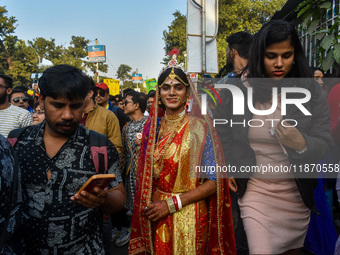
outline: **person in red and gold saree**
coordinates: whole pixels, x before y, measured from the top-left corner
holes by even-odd
[[[136,186],[129,254],[236,254],[235,243],[232,220],[229,189],[227,179],[221,179],[217,173],[208,173],[206,177],[193,178],[192,166],[214,166],[218,164],[223,164],[223,155],[216,153],[216,146],[220,144],[217,134],[211,127],[209,122],[202,117],[201,119],[189,115],[185,108],[190,93],[193,100],[198,100],[197,93],[193,99],[194,88],[190,80],[181,67],[177,65],[176,54],[159,76],[155,99],[151,108],[150,115],[144,127]]]

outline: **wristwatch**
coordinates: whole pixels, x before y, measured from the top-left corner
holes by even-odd
[[[302,154],[306,152],[307,150],[307,145],[301,150],[296,150],[297,153],[301,155]]]

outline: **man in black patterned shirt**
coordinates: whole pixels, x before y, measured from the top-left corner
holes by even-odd
[[[121,210],[125,201],[125,192],[119,170],[119,159],[117,151],[112,143],[107,139],[107,148],[108,164],[107,173],[116,174],[116,179],[109,184],[110,190],[95,187],[92,193],[83,191],[79,194],[75,194],[92,175],[96,174],[89,141],[89,131],[79,123],[82,117],[84,99],[88,92],[90,80],[80,69],[66,65],[61,65],[48,68],[40,79],[39,86],[41,92],[40,105],[44,108],[46,120],[40,124],[29,127],[22,133],[14,147],[17,153],[22,171],[23,189],[27,198],[24,202],[24,210],[27,215],[25,241],[25,254],[104,254],[101,231],[102,211],[110,213]]]

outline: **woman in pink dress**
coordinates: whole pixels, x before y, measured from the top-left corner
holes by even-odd
[[[250,50],[250,56],[245,79],[237,85],[245,95],[250,94],[251,101],[245,100],[245,113],[241,116],[232,114],[233,107],[232,100],[225,99],[225,108],[216,109],[214,118],[225,119],[230,119],[238,123],[247,123],[244,127],[237,125],[217,127],[225,153],[225,157],[228,163],[234,166],[239,170],[250,169],[256,169],[257,171],[242,173],[229,180],[232,191],[237,192],[241,215],[247,237],[250,254],[298,254],[303,245],[307,231],[311,211],[317,213],[314,201],[313,191],[317,182],[309,173],[298,175],[293,171],[311,165],[324,156],[332,142],[331,137],[329,112],[326,99],[314,80],[296,31],[292,24],[280,20],[270,22],[263,26],[255,37]],[[303,106],[293,104],[294,99],[299,100],[307,95],[295,90],[301,88],[310,92],[311,98],[303,102]],[[286,95],[292,102],[286,106],[286,99],[281,100],[281,93],[283,89],[295,92]],[[303,108],[307,110],[312,115],[304,114]],[[251,102],[253,110],[248,106]]]

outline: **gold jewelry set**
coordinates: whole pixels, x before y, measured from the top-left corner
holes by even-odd
[[[154,156],[154,162],[158,162],[158,166],[154,168],[154,176],[157,180],[158,179],[164,167],[163,159],[166,152],[168,148],[173,141],[173,140],[179,129],[183,123],[186,116],[186,111],[184,108],[184,111],[178,114],[173,115],[169,115],[165,114],[165,116],[161,121],[159,128],[158,137],[158,141],[156,142],[156,146]],[[163,147],[162,151],[160,154],[159,141],[160,139],[166,135],[170,135],[169,136]]]

